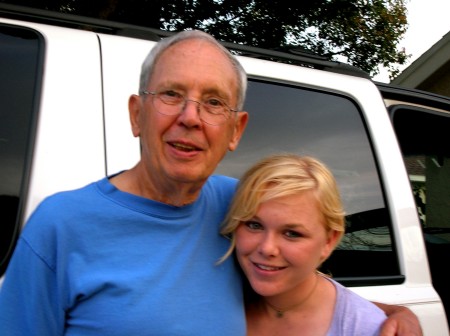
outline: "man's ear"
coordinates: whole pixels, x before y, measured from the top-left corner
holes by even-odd
[[[233,134],[229,144],[228,149],[229,151],[233,151],[236,149],[243,134],[247,125],[249,116],[247,112],[243,111],[239,112],[237,112],[237,116],[236,119],[234,126]]]
[[[129,114],[130,122],[133,136],[135,137],[139,137],[140,135],[140,121],[139,123],[141,108],[142,110],[142,104],[141,97],[137,95],[133,94],[134,95],[131,95],[128,102]]]

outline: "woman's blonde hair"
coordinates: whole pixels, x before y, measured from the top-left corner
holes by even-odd
[[[345,216],[337,184],[334,177],[325,164],[314,158],[307,156],[301,156],[293,154],[276,154],[263,159],[250,168],[241,179],[227,215],[221,229],[221,233],[231,239],[231,245],[228,251],[218,262],[222,262],[231,255],[235,247],[235,232],[239,224],[249,220],[255,216],[261,203],[284,196],[300,194],[307,191],[312,191],[323,217],[326,230],[334,230],[340,233],[338,243],[345,231]]]

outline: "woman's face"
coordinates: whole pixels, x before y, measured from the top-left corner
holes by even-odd
[[[269,296],[292,293],[298,288],[310,277],[314,275],[317,268],[329,255],[335,246],[337,235],[334,231],[327,232],[324,225],[324,219],[319,210],[317,202],[310,190],[298,195],[285,196],[262,203],[259,207],[254,217],[249,221],[240,223],[236,231],[236,252],[239,262],[251,285],[256,292],[263,296]]]

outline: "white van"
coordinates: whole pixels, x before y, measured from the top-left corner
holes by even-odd
[[[448,336],[449,332],[445,309],[449,312],[450,290],[444,277],[450,252],[450,140],[450,99],[373,82],[366,74],[348,66],[306,56],[285,54],[223,43],[237,53],[249,76],[249,86],[245,109],[250,113],[249,124],[237,151],[229,154],[218,168],[217,173],[239,177],[247,167],[263,156],[276,152],[293,152],[315,156],[328,164],[337,178],[348,216],[345,238],[329,260],[323,266],[323,271],[369,300],[408,306],[419,316],[425,336]],[[58,191],[72,189],[133,166],[139,158],[139,142],[132,135],[128,118],[127,102],[130,94],[137,93],[141,63],[157,39],[168,34],[160,31],[42,12],[15,12],[14,7],[0,4],[0,214],[0,276],[4,273],[21,229],[32,211],[43,198]]]

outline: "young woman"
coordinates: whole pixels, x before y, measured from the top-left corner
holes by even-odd
[[[235,248],[237,258],[254,294],[247,297],[246,308],[248,335],[334,335],[378,335],[386,316],[384,312],[371,302],[357,295],[332,279],[318,272],[318,268],[330,255],[341,239],[345,228],[344,213],[338,189],[334,177],[324,164],[313,158],[286,154],[270,156],[255,165],[242,178],[221,233],[231,237],[232,244],[230,249],[223,259],[229,256]]]

